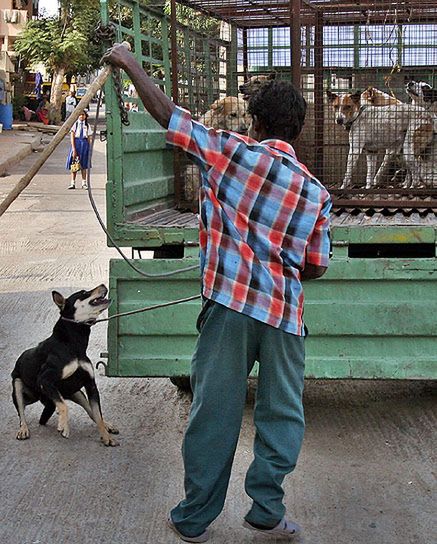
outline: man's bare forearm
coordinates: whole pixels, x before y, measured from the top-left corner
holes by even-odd
[[[152,80],[144,71],[138,63],[133,59],[129,59],[129,62],[126,64],[125,69],[137,91],[146,109],[155,119],[160,125],[167,129],[170,121],[171,116],[175,108],[175,104],[171,101],[161,89],[154,84]]]

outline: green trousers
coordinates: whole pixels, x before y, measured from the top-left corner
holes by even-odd
[[[185,499],[171,511],[172,521],[183,535],[192,537],[201,534],[220,513],[223,508],[244,411],[248,376],[256,360],[260,362],[254,418],[256,432],[254,446],[254,459],[246,474],[245,489],[253,502],[245,520],[257,524],[274,527],[285,515],[282,484],[284,477],[294,469],[301,447],[304,431],[304,419],[302,401],[304,374],[304,338],[287,333],[208,300],[206,308],[202,311],[198,324],[200,334],[192,361],[191,382],[194,396],[182,450],[185,472]]]

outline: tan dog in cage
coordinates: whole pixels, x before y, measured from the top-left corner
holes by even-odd
[[[361,93],[360,101],[361,105],[368,105],[377,107],[381,106],[398,105],[403,103],[395,97],[391,95],[373,87],[368,87],[365,91]]]
[[[216,100],[210,107],[208,111],[199,117],[199,122],[208,127],[236,132],[242,134],[246,134],[250,123],[250,117],[247,112],[247,106],[244,100],[240,98],[231,96],[224,97],[226,98]]]
[[[243,95],[244,100],[248,101],[252,95],[256,93],[261,87],[263,84],[276,78],[276,72],[271,72],[270,74],[264,75],[255,75],[249,78],[244,84],[240,85],[239,90]]]
[[[212,103],[209,110],[199,117],[198,121],[204,125],[212,128],[230,131],[242,134],[247,134],[251,119],[250,115],[247,112],[247,103],[239,97],[227,96]],[[185,198],[189,201],[195,201],[197,198],[200,180],[200,173],[198,168],[194,164],[190,164],[186,167],[185,174]]]
[[[351,184],[353,172],[360,156],[364,151],[367,161],[366,190],[381,183],[387,171],[389,165],[402,151],[406,133],[411,123],[426,110],[418,106],[409,104],[399,103],[381,106],[362,106],[361,101],[362,92],[347,93],[340,95],[327,91],[328,100],[335,113],[335,121],[349,131],[349,147],[346,171],[340,188],[345,189]],[[378,154],[381,150],[385,152],[381,165],[377,169]]]

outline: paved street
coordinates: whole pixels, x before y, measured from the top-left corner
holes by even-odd
[[[11,399],[10,372],[20,352],[48,336],[58,315],[50,296],[53,289],[66,293],[108,282],[108,259],[114,256],[94,216],[84,190],[67,191],[69,176],[64,167],[68,146],[66,139],[21,197],[0,220],[0,439],[0,544],[172,544],[179,541],[164,525],[168,510],[181,498],[183,479],[180,446],[190,404],[189,398],[178,392],[167,379],[117,379],[98,376],[105,417],[120,428],[120,448],[106,448],[100,444],[97,429],[78,406],[71,405],[71,436],[67,441],[56,432],[56,416],[44,427],[39,427],[40,404],[27,408],[31,439],[21,442],[14,439],[19,423]],[[286,502],[290,516],[304,527],[304,537],[298,541],[308,544],[434,544],[437,540],[435,520],[435,437],[436,421],[435,386],[428,382],[307,382],[305,398],[307,431],[298,467],[286,482]],[[252,417],[254,388],[252,384],[225,510],[212,527],[211,544],[244,544],[265,542],[240,526],[250,499],[244,493],[244,474],[250,462],[254,431]],[[94,156],[93,183],[97,204],[104,212],[105,146],[98,141]],[[0,194],[4,195],[30,166],[36,155],[30,155],[0,180]],[[106,348],[105,324],[94,326],[88,353],[95,362]]]

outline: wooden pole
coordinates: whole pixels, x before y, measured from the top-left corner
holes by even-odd
[[[97,92],[103,85],[112,72],[112,68],[108,64],[100,73],[90,86],[81,100],[72,113],[60,128],[50,143],[46,146],[41,154],[29,170],[19,181],[0,204],[0,218],[13,202],[30,183],[33,178],[64,138],[70,131],[73,125],[83,111],[89,104]]]

